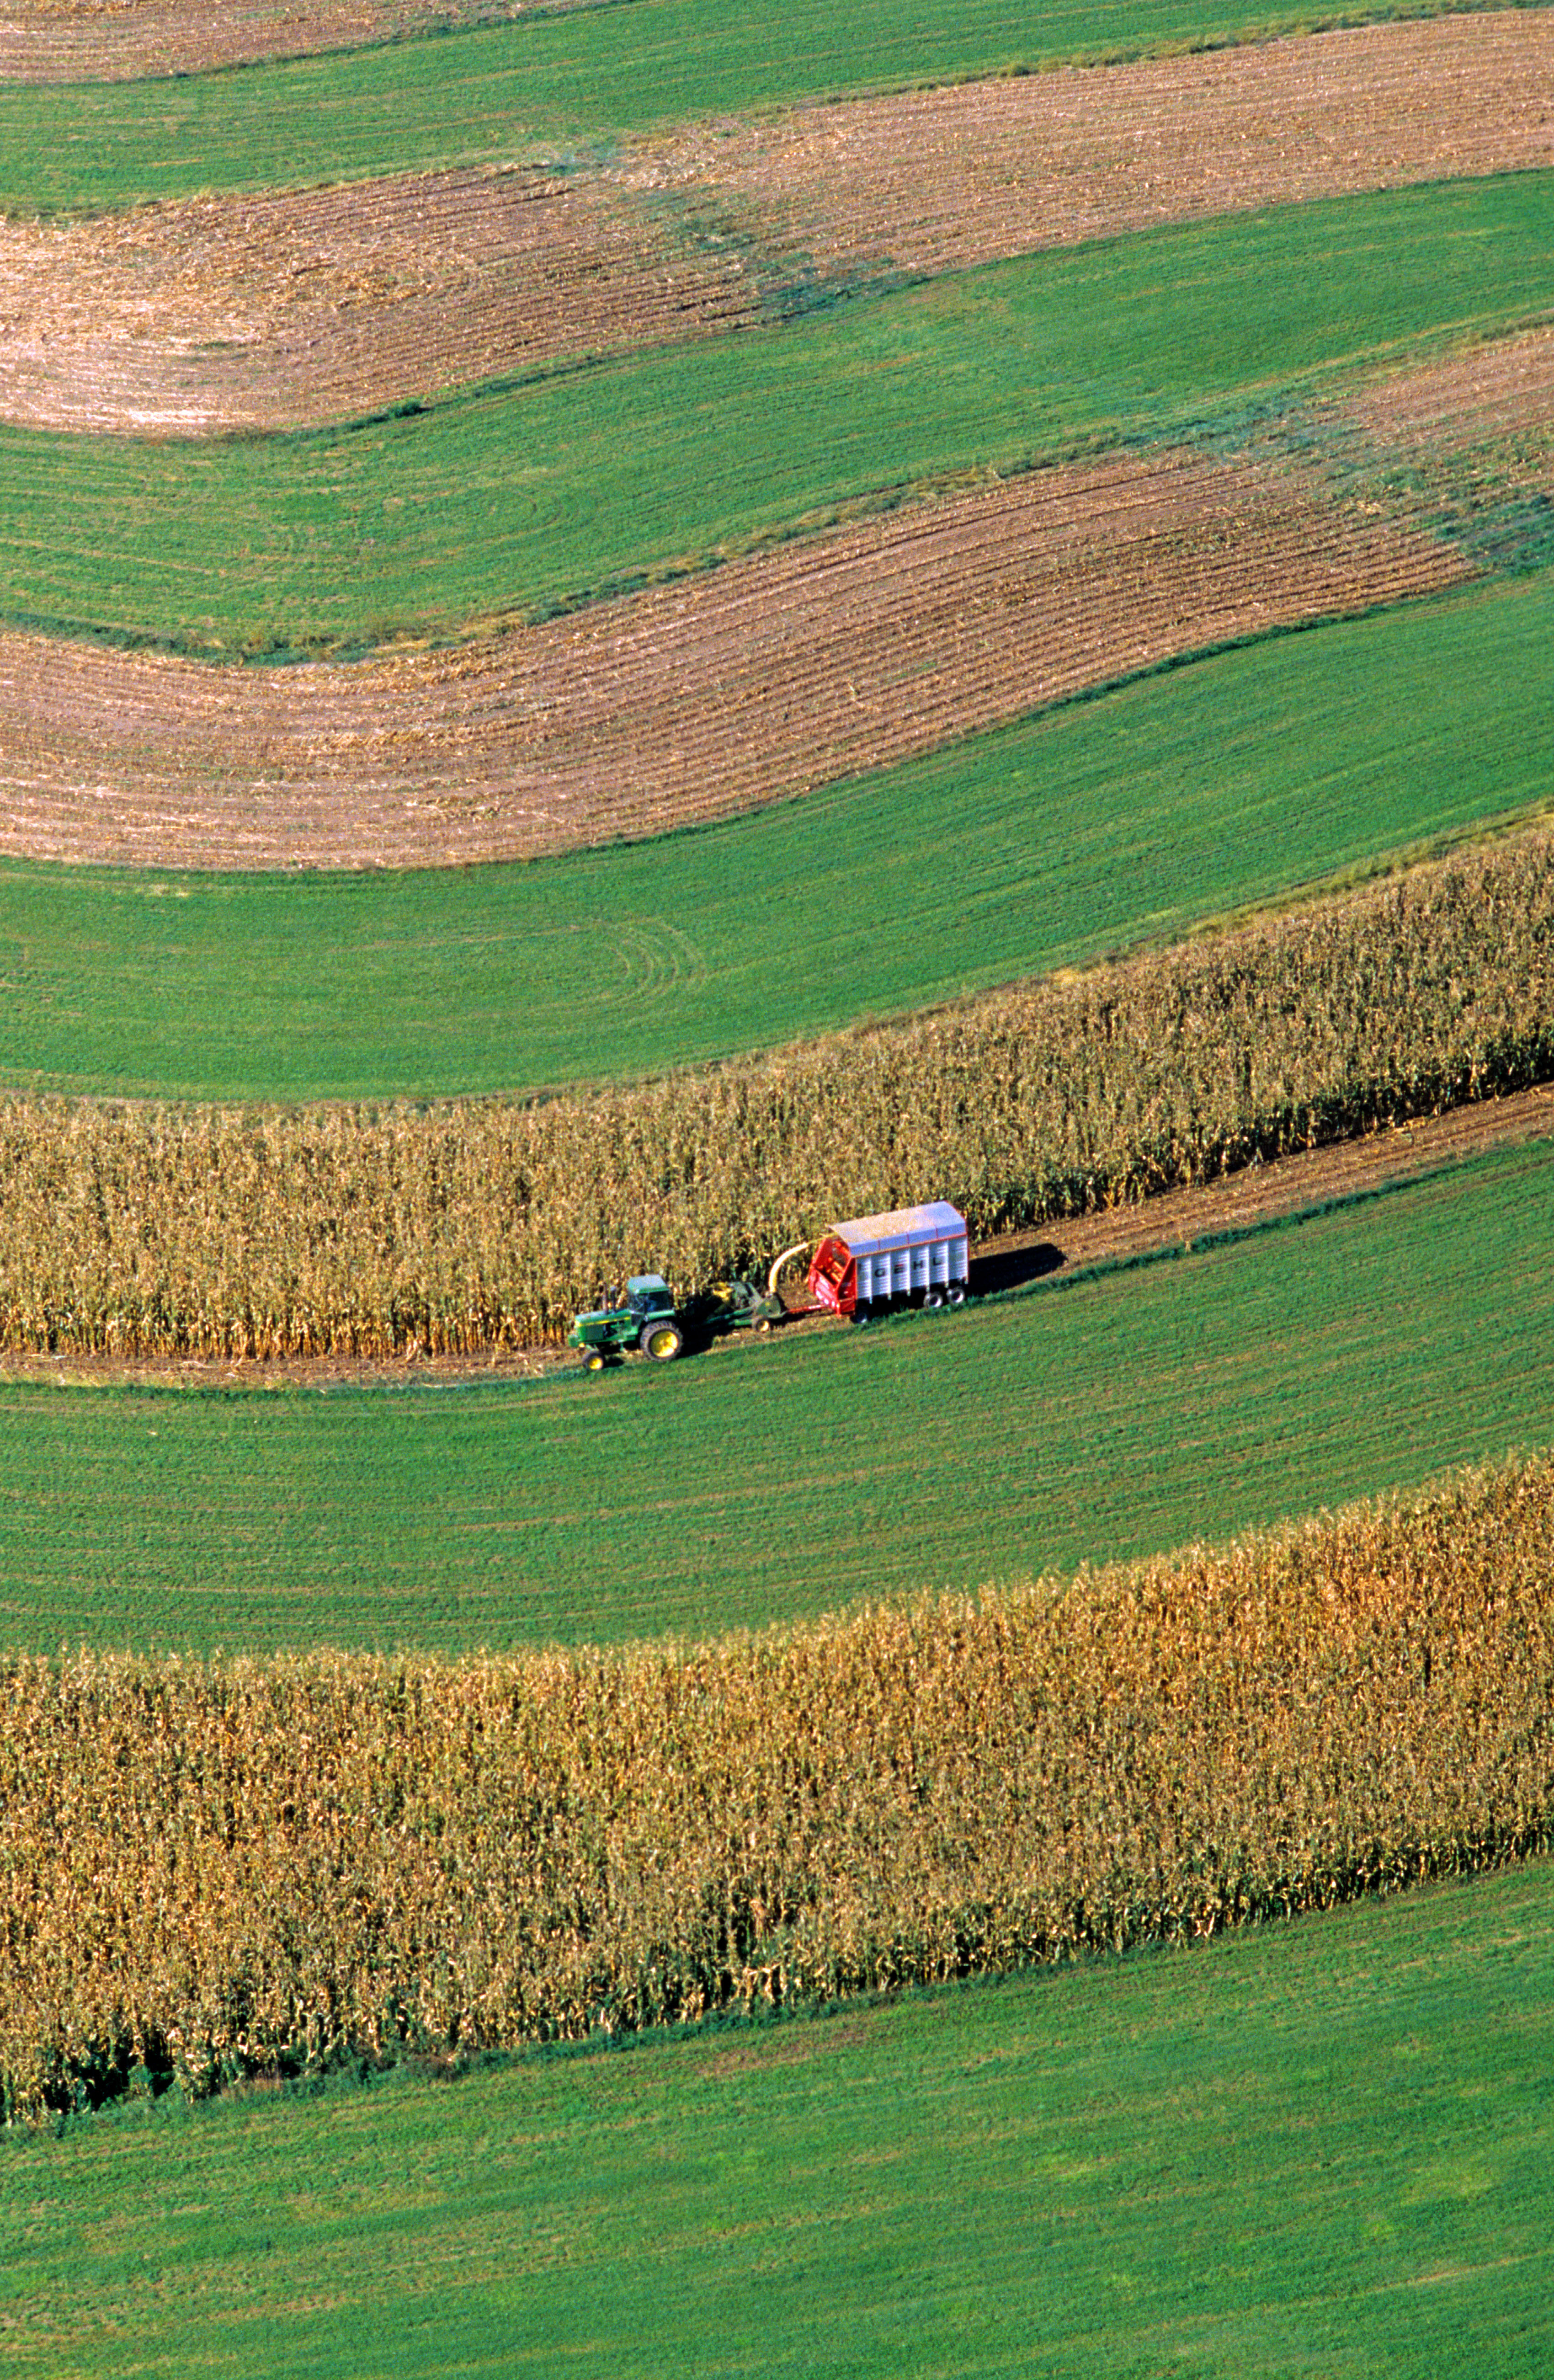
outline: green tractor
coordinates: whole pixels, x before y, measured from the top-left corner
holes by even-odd
[[[624,1293],[603,1307],[577,1316],[565,1343],[581,1351],[586,1370],[601,1371],[636,1348],[652,1362],[666,1362],[679,1356],[690,1341],[704,1344],[716,1336],[747,1327],[762,1332],[783,1315],[781,1305],[741,1280],[726,1282],[678,1307],[663,1277],[652,1274],[629,1278]]]

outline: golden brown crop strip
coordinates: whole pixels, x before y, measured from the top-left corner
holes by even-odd
[[[261,1664],[94,1658],[0,1666],[0,1787],[6,1891],[0,1980],[0,2095],[8,2116],[89,2104],[163,2072],[197,2095],[252,2074],[322,2067],[344,2053],[449,2052],[684,2020],[726,2005],[788,2004],[1214,1931],[1488,1865],[1548,1845],[1554,1807],[1554,1460],[1468,1475],[1411,1509],[1371,1505],[1233,1545],[975,1599],[943,1598],[710,1645],[440,1662],[323,1655]]]
[[[607,1281],[652,1267],[687,1289],[755,1265],[836,1218],[941,1195],[956,1200],[979,1233],[1117,1203],[1280,1154],[1554,1078],[1554,835],[1539,829],[1279,918],[1083,975],[1001,992],[941,1013],[727,1066],[545,1103],[257,1111],[16,1099],[0,1105],[0,1343],[18,1349],[264,1357],[477,1352],[557,1339]]]

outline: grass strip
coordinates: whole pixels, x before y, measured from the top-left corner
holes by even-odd
[[[418,167],[556,156],[580,141],[594,154],[612,136],[672,120],[1072,62],[1103,61],[1314,29],[1322,13],[1277,4],[1250,14],[1220,0],[963,1],[935,22],[898,0],[857,0],[843,16],[820,0],[784,0],[781,8],[730,7],[717,0],[657,0],[653,3],[547,15],[369,49],[140,83],[13,87],[0,91],[0,205],[11,211],[97,209],[208,189],[296,186]],[[1430,12],[1363,3],[1342,13],[1345,25]]]
[[[1,1390],[0,1645],[45,1655],[67,1646],[260,1655],[323,1645],[447,1654],[763,1626],[929,1585],[962,1590],[1098,1559],[1149,1554],[1393,1488],[1548,1436],[1554,1324],[1554,1154],[1546,1144],[1499,1155],[1174,1262],[1101,1274],[863,1332],[814,1333],[605,1377],[321,1394],[11,1385]]]
[[[15,1091],[224,1100],[448,1098],[627,1078],[786,1044],[1184,935],[1209,918],[1389,860],[1548,801],[1548,656],[1554,650],[1554,576],[1547,575],[1233,651],[716,828],[526,865],[358,876],[214,876],[0,863],[0,1081]],[[589,1170],[613,1164],[602,1143]]]
[[[783,2006],[1217,1932],[1546,1849],[1554,1802],[1554,1461],[1468,1475],[1413,1508],[1369,1504],[1231,1547],[1030,1588],[877,1608],[810,1629],[704,1645],[447,1665],[316,1657],[301,1663],[182,1665],[93,1657],[0,1670],[0,1769],[7,1815],[8,1955],[0,1982],[0,2089],[9,2116],[91,2105],[165,2076],[197,2097],[259,2073],[322,2070],[346,2055],[441,2054],[685,2021],[722,2007]]]
[[[954,275],[770,334],[642,352],[561,380],[472,393],[393,419],[273,437],[148,441],[0,428],[0,616],[13,625],[234,657],[356,653],[403,637],[447,638],[628,589],[926,485],[1014,468],[1118,439],[1254,422],[1292,382],[1405,355],[1414,344],[1502,330],[1554,310],[1554,174],[1532,173],[1358,197],[1159,230]]]
[[[124,2306],[133,2301],[136,2351],[156,2369],[219,2374],[436,2375],[508,2364],[520,2335],[534,2360],[650,2380],[669,2370],[710,2374],[1049,2375],[1094,2380],[1183,2364],[1209,2380],[1277,2380],[1313,2364],[1337,2380],[1429,2380],[1454,2369],[1506,2380],[1547,2360],[1553,2295],[1554,2127],[1545,2049],[1554,2017],[1554,1906],[1545,1863],[1160,1954],[902,1998],[820,2021],[711,2032],[617,2054],[537,2055],[447,2083],[397,2072],[367,2092],[127,2106],[52,2138],[16,2133],[0,2143],[0,2247],[13,2368],[21,2375],[122,2372]]]

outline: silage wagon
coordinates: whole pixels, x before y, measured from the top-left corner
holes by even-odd
[[[688,1347],[745,1329],[763,1333],[778,1323],[824,1312],[859,1323],[899,1308],[957,1305],[965,1298],[969,1273],[967,1225],[964,1217],[948,1202],[939,1201],[838,1223],[819,1241],[807,1269],[811,1305],[789,1308],[779,1293],[780,1275],[811,1245],[806,1241],[785,1249],[771,1267],[765,1293],[743,1279],[725,1282],[680,1305],[660,1274],[635,1276],[601,1307],[577,1316],[567,1343],[581,1352],[586,1368],[598,1371],[637,1350],[651,1361],[671,1361]]]
[[[820,1308],[857,1321],[909,1305],[933,1308],[961,1304],[966,1293],[969,1272],[968,1232],[965,1218],[947,1201],[935,1202],[864,1217],[835,1225],[819,1242],[807,1269],[809,1291]]]

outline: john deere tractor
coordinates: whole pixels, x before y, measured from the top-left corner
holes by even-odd
[[[650,1274],[628,1279],[624,1296],[601,1308],[577,1317],[566,1343],[582,1351],[585,1368],[597,1372],[636,1348],[653,1362],[666,1362],[679,1355],[689,1342],[703,1343],[728,1331],[747,1328],[764,1330],[783,1316],[782,1305],[741,1280],[726,1282],[678,1307],[663,1277]]]

